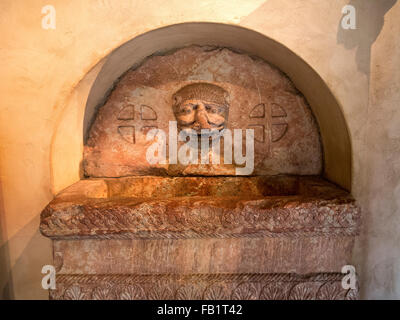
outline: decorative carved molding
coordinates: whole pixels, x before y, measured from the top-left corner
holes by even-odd
[[[343,289],[341,285],[343,274],[339,273],[322,273],[307,275],[285,274],[206,274],[176,275],[172,274],[152,275],[72,275],[61,274],[57,276],[57,288],[50,291],[50,298],[56,300],[108,300],[112,299],[125,300],[158,300],[162,299],[171,300],[224,300],[228,299],[237,300],[292,300],[296,299],[327,300],[345,300],[358,298],[358,289]]]
[[[358,234],[360,211],[351,198],[343,197],[330,200],[294,196],[290,197],[275,197],[256,200],[232,199],[179,198],[167,199],[149,199],[144,202],[137,199],[119,199],[115,201],[108,199],[90,199],[80,202],[52,203],[42,212],[40,231],[46,236],[53,238],[115,238],[120,239],[173,238],[204,238],[211,237],[215,238],[234,237],[290,237],[352,235]]]

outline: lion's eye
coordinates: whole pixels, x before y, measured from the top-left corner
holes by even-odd
[[[218,112],[218,108],[214,106],[210,105],[207,105],[206,108],[207,111],[214,114]]]
[[[190,114],[192,112],[192,108],[189,106],[185,106],[187,107],[182,108],[180,112],[183,114]]]

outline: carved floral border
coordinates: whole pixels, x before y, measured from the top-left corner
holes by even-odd
[[[347,300],[358,299],[358,289],[343,289],[341,285],[342,273],[328,273],[324,274],[303,275],[283,274],[227,274],[179,275],[57,275],[57,288],[50,291],[50,299],[59,300]]]

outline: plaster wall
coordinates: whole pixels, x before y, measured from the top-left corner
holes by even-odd
[[[364,230],[354,253],[356,263],[363,280],[363,294],[364,298],[383,299],[400,299],[400,293],[400,188],[400,40],[400,8],[398,4],[385,15],[385,23],[376,40],[371,47],[371,65],[369,99],[368,107],[364,108],[367,120],[364,124],[365,133],[360,143],[362,149],[358,164],[353,164],[359,167],[360,173],[355,182],[355,194],[363,208]]]
[[[332,92],[342,109],[349,131],[352,153],[352,192],[362,208],[364,217],[364,230],[354,254],[354,262],[361,277],[362,293],[364,298],[400,298],[400,254],[396,245],[399,241],[400,189],[400,139],[398,126],[400,115],[398,111],[400,78],[399,61],[400,40],[399,36],[400,4],[393,0],[378,1],[336,0],[257,0],[239,1],[227,0],[209,1],[175,0],[169,1],[155,0],[151,2],[134,0],[108,1],[51,0],[51,4],[57,9],[57,30],[44,30],[41,26],[41,9],[49,1],[35,0],[3,0],[0,4],[0,29],[2,36],[0,44],[0,93],[2,98],[0,113],[0,297],[15,299],[47,299],[47,292],[41,288],[41,266],[51,263],[51,242],[39,234],[39,213],[57,192],[80,178],[79,161],[68,161],[81,158],[85,108],[90,89],[107,56],[118,47],[139,35],[161,27],[184,22],[214,22],[238,25],[258,32],[282,44],[294,52],[316,71]],[[346,30],[340,28],[343,6],[351,2],[357,9],[357,30]],[[69,132],[71,144],[65,145],[65,135],[60,140],[60,133]]]

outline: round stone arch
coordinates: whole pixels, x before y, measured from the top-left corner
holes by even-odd
[[[129,69],[141,63],[145,58],[154,54],[161,54],[177,48],[193,45],[211,45],[232,48],[261,58],[283,71],[303,94],[311,107],[319,126],[324,152],[324,161],[323,176],[350,191],[351,185],[351,171],[352,165],[350,136],[341,106],[326,84],[313,68],[297,55],[282,44],[255,31],[238,26],[218,23],[207,23],[197,22],[177,24],[161,28],[142,34],[127,42],[115,50],[105,58],[85,76],[73,92],[65,108],[53,138],[51,160],[51,167],[53,183],[53,189],[55,193],[82,178],[82,170],[81,165],[83,149],[83,145],[98,107],[102,105],[116,81]]]

